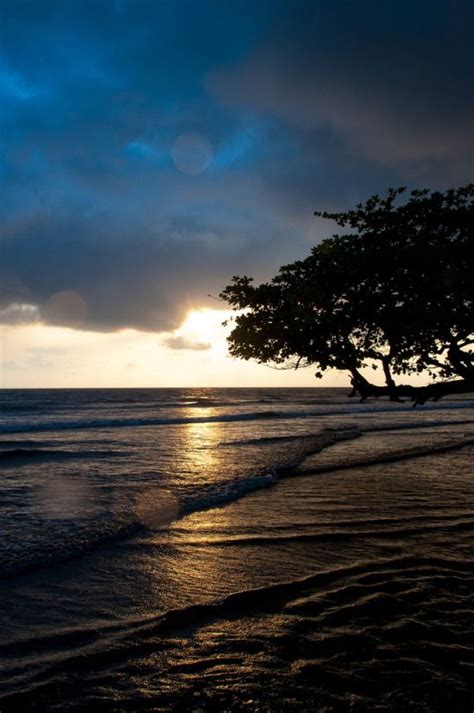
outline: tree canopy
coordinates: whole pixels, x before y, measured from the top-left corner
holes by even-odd
[[[316,367],[317,378],[330,368],[349,371],[354,394],[364,400],[371,396],[388,396],[391,400],[412,399],[415,405],[450,394],[474,392],[474,184],[442,192],[414,189],[403,202],[404,188],[390,189],[385,197],[373,196],[353,210],[339,213],[317,212],[316,216],[333,220],[346,232],[325,239],[314,247],[307,258],[282,267],[271,281],[256,286],[250,277],[236,275],[220,295],[236,312],[233,329],[228,339],[230,354],[246,360],[252,359],[282,368]],[[421,387],[403,384],[403,375],[425,374],[431,382]],[[383,383],[373,383],[360,372],[368,366],[380,373]]]

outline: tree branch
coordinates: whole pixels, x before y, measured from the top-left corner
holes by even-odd
[[[474,379],[461,379],[434,383],[426,386],[396,385],[392,388],[385,386],[378,386],[370,383],[356,370],[351,370],[353,391],[349,396],[359,395],[362,402],[371,397],[375,397],[388,396],[392,401],[394,396],[399,402],[404,398],[412,400],[414,406],[421,405],[430,400],[437,401],[445,396],[459,394],[470,393],[474,393]]]

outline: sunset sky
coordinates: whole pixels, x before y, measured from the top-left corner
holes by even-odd
[[[311,369],[296,373],[231,360],[226,354],[224,321],[229,315],[216,297],[233,275],[245,273],[266,280],[283,263],[304,257],[314,243],[334,232],[334,225],[314,219],[315,209],[347,209],[372,194],[399,185],[445,189],[474,179],[474,63],[472,57],[473,0],[248,1],[94,0],[5,0],[0,6],[0,387],[100,386],[299,386],[316,384]],[[328,386],[348,383],[344,376],[330,373],[322,382]]]

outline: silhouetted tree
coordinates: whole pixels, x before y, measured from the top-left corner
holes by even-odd
[[[306,259],[282,267],[270,282],[254,286],[250,277],[235,277],[220,296],[236,310],[235,326],[228,339],[231,355],[247,360],[251,359],[285,368],[315,365],[317,378],[328,368],[350,371],[354,394],[363,400],[371,396],[387,396],[396,402],[405,397],[413,400],[415,405],[450,394],[474,392],[474,184],[444,192],[414,190],[404,204],[398,198],[406,189],[390,189],[386,197],[373,196],[364,204],[344,213],[316,212],[317,216],[330,219],[351,232],[322,240]],[[402,375],[425,373],[435,380],[427,386],[412,386],[398,383]],[[370,366],[383,372],[384,386],[376,385],[361,374],[361,367]]]

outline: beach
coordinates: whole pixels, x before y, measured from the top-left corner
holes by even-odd
[[[0,556],[0,711],[203,711],[472,711],[474,658],[473,497],[474,401],[467,396],[418,407],[373,400],[362,404],[347,397],[347,389],[227,389],[4,390],[0,392],[0,474],[2,508]]]

